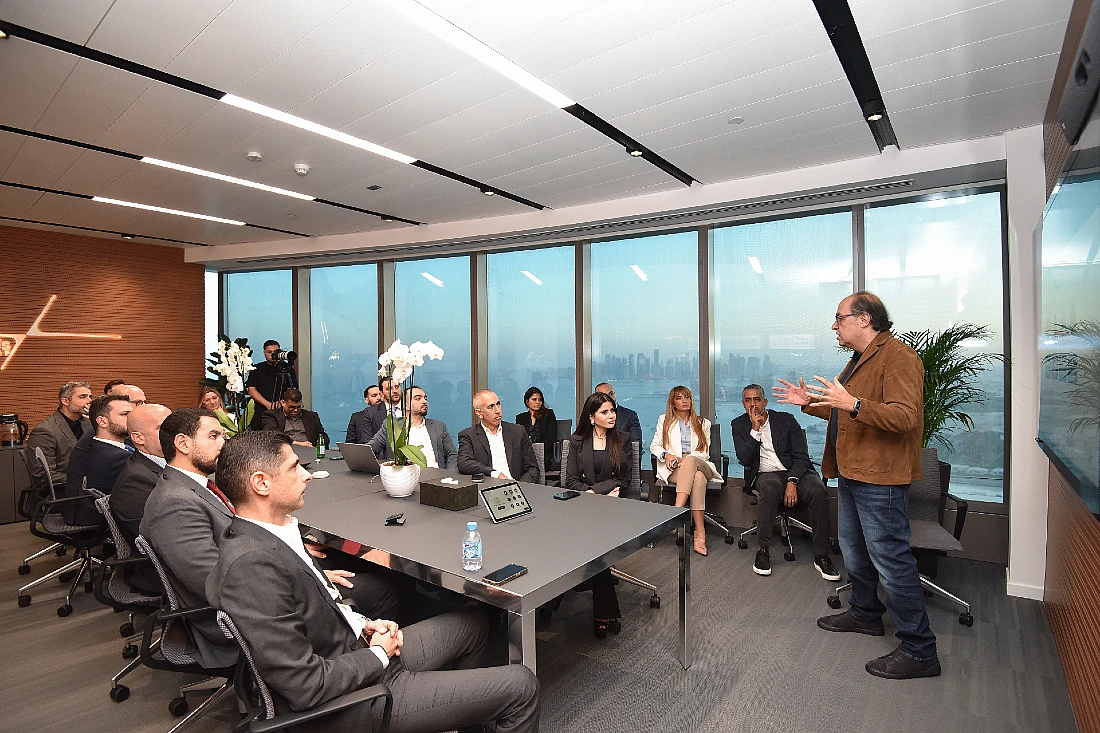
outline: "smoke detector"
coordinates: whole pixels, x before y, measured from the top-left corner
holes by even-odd
[[[298,176],[306,176],[310,170],[310,166],[307,164],[300,163],[298,164],[294,164],[293,168],[295,172]]]
[[[246,154],[246,158],[250,161],[254,162],[258,162],[262,161],[262,156],[260,152],[256,151],[251,151]]]

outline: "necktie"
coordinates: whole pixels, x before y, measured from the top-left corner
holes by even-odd
[[[217,488],[213,481],[208,479],[207,486],[208,490],[220,499],[226,506],[232,514],[236,514],[235,509],[227,497],[221,490]]]
[[[136,450],[134,446],[128,444],[124,444],[123,448],[124,447],[126,451],[132,453]]]

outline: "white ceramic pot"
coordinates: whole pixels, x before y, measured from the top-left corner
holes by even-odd
[[[380,465],[380,477],[384,488],[388,495],[397,498],[406,497],[412,494],[419,484],[420,474],[420,466],[413,464],[402,466],[394,466],[392,462],[387,462]]]

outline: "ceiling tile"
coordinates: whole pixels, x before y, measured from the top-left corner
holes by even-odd
[[[163,84],[152,84],[98,137],[83,141],[141,155],[149,155],[215,106],[219,102]]]
[[[69,41],[84,45],[115,0],[51,0],[47,2],[40,0],[0,0],[0,17],[9,22],[62,38]]]
[[[0,76],[0,99],[8,100],[0,114],[0,120],[5,124],[26,129],[33,129],[77,64],[77,58],[16,38],[9,38],[0,43],[0,68],[5,70]]]
[[[57,188],[56,184],[58,180],[84,153],[82,149],[60,145],[47,141],[26,137],[17,154],[4,172],[3,179],[10,182],[53,188]],[[80,190],[73,193],[95,194],[94,190]],[[9,189],[4,188],[5,196]]]
[[[190,123],[157,149],[146,154],[169,161],[197,167],[204,167],[211,159],[265,127],[278,124],[258,115],[223,104],[216,104],[206,112]]]
[[[908,109],[922,107],[956,99],[960,99],[983,93],[1039,82],[1046,82],[1048,91],[1043,100],[1048,96],[1058,60],[1053,54],[956,75],[919,84],[884,93],[884,99],[891,114]],[[1037,124],[1042,121],[1041,117],[1030,124]]]
[[[136,161],[91,151],[77,151],[82,153],[74,162],[56,181],[53,187],[62,190],[85,193],[97,194],[136,166],[148,167],[147,165]]]
[[[65,81],[35,126],[37,131],[82,141],[96,140],[155,82],[90,61],[81,60]]]
[[[232,0],[188,0],[184,2],[166,2],[162,0],[111,0],[110,9],[87,43],[90,47],[158,69],[164,69],[212,22],[231,4]]]

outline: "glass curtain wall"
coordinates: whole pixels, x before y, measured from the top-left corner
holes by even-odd
[[[487,305],[488,383],[501,399],[504,419],[510,421],[526,409],[522,396],[529,387],[538,387],[559,419],[575,419],[576,382],[575,335],[575,263],[573,246],[566,246],[486,255]]]
[[[429,399],[429,416],[446,422],[448,430],[457,444],[457,433],[472,423],[470,257],[463,256],[398,262],[395,268],[395,321],[397,337],[405,344],[432,341],[445,351],[443,361],[426,361],[424,367],[418,368],[415,378],[418,385],[425,389]]]
[[[312,269],[310,274],[312,409],[318,413],[326,430],[334,442],[344,438],[351,414],[364,408],[364,390],[377,382],[378,335],[377,264],[366,264]]]
[[[1100,174],[1067,177],[1050,203],[1043,224],[1042,263],[1043,267],[1042,300],[1044,334],[1039,351],[1044,358],[1041,378],[1039,435],[1079,480],[1081,496],[1094,514],[1100,513],[1100,326]]]
[[[229,273],[225,275],[225,304],[224,313],[226,334],[232,339],[247,338],[255,362],[263,361],[262,344],[269,339],[277,340],[282,348],[290,350],[294,349],[293,334],[292,271],[288,269],[267,271]]]
[[[722,427],[723,445],[731,457],[730,476],[743,476],[743,468],[736,460],[732,445],[731,420],[745,413],[740,401],[743,387],[754,383],[764,387],[769,409],[793,413],[806,430],[810,457],[819,463],[824,450],[827,423],[774,400],[770,392],[778,377],[793,381],[803,376],[808,382],[815,375],[834,377],[842,368],[848,356],[839,352],[831,327],[837,303],[852,292],[853,280],[851,211],[737,225],[713,230],[714,256],[712,276],[714,292],[714,350],[717,417]]]
[[[664,412],[669,392],[673,386],[684,385],[691,389],[699,410],[698,234],[694,231],[682,232],[591,244],[591,274],[592,366],[593,386],[605,381],[613,384],[618,402],[638,412],[643,434],[643,450],[647,450],[654,433],[658,416]],[[643,467],[649,467],[649,460],[643,456]]]
[[[865,216],[866,288],[880,296],[894,319],[894,334],[928,330],[936,332],[961,322],[990,327],[990,339],[966,344],[964,355],[982,352],[1003,354],[1003,305],[1001,195],[995,192],[972,195],[950,196],[928,201],[869,207]],[[998,503],[1003,501],[1005,419],[1003,363],[997,362],[979,376],[976,383],[987,393],[985,404],[968,404],[962,409],[975,420],[972,431],[957,430],[948,436],[954,447],[947,448],[935,442],[941,460],[952,463],[951,492],[965,499]]]

